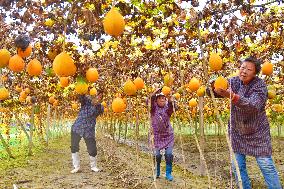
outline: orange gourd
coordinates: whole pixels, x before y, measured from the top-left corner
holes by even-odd
[[[118,113],[124,112],[126,108],[126,104],[124,102],[122,98],[118,97],[117,97],[113,100],[112,104],[112,108],[113,112]]]
[[[64,77],[73,76],[76,72],[77,69],[72,58],[67,54],[67,53],[63,52],[56,56],[53,62],[53,69],[56,75],[58,75],[60,77]]]
[[[115,7],[113,7],[106,15],[103,21],[103,23],[104,31],[108,34],[116,37],[120,36],[123,32],[125,27],[125,22],[123,17]]]
[[[63,87],[67,87],[69,84],[69,78],[67,77],[60,77],[60,86]]]
[[[188,85],[188,88],[193,92],[199,89],[200,85],[200,84],[199,80],[194,77],[190,80],[190,81]]]
[[[226,90],[228,87],[228,83],[227,79],[223,78],[225,77],[220,76],[215,80],[214,84],[214,88],[221,89],[222,89]]]
[[[9,91],[4,87],[0,87],[0,100],[6,100],[9,96]]]
[[[41,74],[42,70],[42,68],[41,63],[36,59],[31,60],[27,65],[27,68],[26,68],[29,75],[33,76],[37,76]]]
[[[25,58],[31,55],[32,50],[32,46],[30,43],[29,45],[24,51],[20,48],[17,49],[17,52],[20,57]]]
[[[135,85],[129,78],[125,83],[123,87],[124,91],[124,93],[130,96],[133,95],[135,95],[137,90]]]
[[[99,76],[98,72],[96,68],[89,68],[86,73],[86,77],[89,82],[96,82],[98,80]]]
[[[269,76],[270,75],[273,73],[273,64],[268,62],[265,62],[262,66],[262,74]]]
[[[216,53],[211,53],[209,59],[209,65],[210,69],[214,71],[218,71],[222,69],[222,65],[223,65],[221,57]]]
[[[9,69],[15,72],[20,72],[24,69],[25,63],[24,65],[24,60],[18,55],[14,55],[14,56],[10,58],[8,68],[9,66]]]
[[[0,52],[0,68],[6,67],[9,63],[9,61],[11,57],[10,52],[6,49],[1,49]]]
[[[167,96],[168,95],[170,94],[171,90],[171,88],[170,87],[164,86],[162,89],[162,93]]]
[[[143,79],[139,77],[137,77],[134,81],[134,83],[136,87],[137,90],[140,90],[144,88],[145,86]]]

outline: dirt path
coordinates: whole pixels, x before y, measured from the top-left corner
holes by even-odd
[[[207,144],[205,150],[205,158],[211,179],[215,181],[214,186],[218,182],[223,182],[228,184],[226,185],[230,185],[231,179],[233,176],[230,172],[230,158],[228,149],[225,138],[220,137],[207,137]],[[184,149],[185,163],[183,162],[182,153],[178,143],[180,139],[177,139],[176,144],[174,150],[174,163],[181,168],[185,168],[189,172],[194,175],[200,175],[200,167],[199,152],[196,146],[196,144],[192,137],[187,137],[183,139],[185,144]],[[279,138],[272,138],[273,152],[273,158],[281,179],[283,184],[284,180],[284,143],[283,139]],[[252,184],[253,188],[266,188],[266,186],[260,170],[254,157],[247,156],[247,163],[248,171]],[[139,149],[146,153],[151,153],[145,138],[142,138],[138,143]],[[137,142],[130,139],[121,139],[119,142],[129,146],[135,146]]]
[[[118,144],[114,141],[102,136],[97,136],[98,150],[98,166],[104,170],[98,173],[91,172],[89,166],[89,159],[85,145],[82,139],[80,146],[81,164],[81,172],[76,174],[69,174],[72,168],[71,161],[71,156],[69,148],[70,142],[70,137],[66,136],[59,139],[53,140],[48,149],[43,152],[34,154],[36,155],[26,159],[26,167],[20,166],[15,163],[13,168],[10,167],[0,173],[0,189],[11,189],[14,183],[17,188],[26,189],[65,189],[78,188],[82,189],[111,188],[154,188],[152,176],[152,166],[151,156],[145,153],[139,152],[139,157],[138,162],[135,148],[122,144]],[[185,175],[179,166],[175,165],[173,174],[175,178],[173,182],[168,182],[162,177],[155,182],[158,189],[189,188],[208,188],[207,177],[201,177],[195,176],[187,171]],[[213,183],[214,188],[224,188],[222,183]],[[164,163],[163,161],[162,171],[164,174]]]

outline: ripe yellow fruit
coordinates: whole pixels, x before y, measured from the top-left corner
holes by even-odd
[[[200,84],[199,80],[194,77],[190,80],[190,81],[188,85],[188,88],[193,92],[199,89],[200,85]]]
[[[15,89],[16,91],[20,93],[21,91],[22,93],[22,89],[18,84]]]
[[[24,91],[23,90],[20,94],[20,98],[25,99],[27,98],[27,93]]]
[[[172,86],[174,81],[173,76],[171,73],[167,73],[164,77],[164,85],[170,87]]]
[[[31,92],[29,88],[25,88],[25,93],[28,94]]]
[[[201,86],[197,91],[197,96],[201,97],[204,96],[206,88],[203,86]]]
[[[270,99],[274,99],[276,96],[276,90],[272,89],[269,89],[268,92],[268,98]]]
[[[89,68],[86,73],[86,77],[89,82],[96,82],[98,80],[99,76],[98,72],[96,68]]]
[[[137,90],[135,85],[129,78],[125,83],[123,87],[124,91],[124,93],[130,96],[133,95],[135,95]]]
[[[29,75],[34,76],[38,76],[40,75],[42,71],[42,67],[40,62],[36,59],[31,60],[27,65],[27,68],[26,69]]]
[[[49,103],[52,104],[54,103],[56,99],[54,98],[56,97],[52,96],[49,98]]]
[[[101,103],[104,107],[105,109],[107,106],[107,105],[105,101],[104,101]]]
[[[263,64],[262,67],[262,74],[269,76],[270,75],[273,73],[273,64],[268,62],[267,62]]]
[[[196,107],[197,105],[198,104],[196,99],[194,98],[192,98],[189,102],[189,106],[192,107]]]
[[[9,61],[11,57],[10,52],[6,49],[1,49],[0,52],[0,68],[6,67],[9,63]]]
[[[162,89],[162,93],[167,96],[168,95],[171,93],[171,88],[166,86],[165,85]]]
[[[21,102],[25,102],[26,99],[21,97],[19,97],[19,101]]]
[[[76,81],[75,87],[75,91],[79,94],[87,94],[88,92],[88,84],[86,82],[78,81],[77,83]]]
[[[59,104],[58,100],[56,100],[53,102],[53,106],[58,106]]]
[[[214,71],[218,71],[222,69],[222,63],[223,65],[221,57],[216,53],[211,53],[209,59],[209,65],[210,69]]]
[[[204,110],[207,110],[205,111],[210,110],[209,106],[207,105],[206,105],[204,106]]]
[[[0,90],[0,100],[6,100],[9,96],[9,92],[5,87],[1,87]]]
[[[60,77],[60,86],[63,87],[67,87],[69,84],[69,78],[67,77]]]
[[[72,109],[77,109],[78,108],[78,104],[74,102],[74,103],[71,104]]]
[[[90,88],[90,95],[95,96],[97,93],[97,91],[95,87],[94,86],[91,90]]]
[[[24,51],[20,48],[17,49],[17,52],[20,57],[25,58],[31,55],[32,50],[32,46],[30,43],[29,45]]]
[[[25,63],[24,65],[24,61],[19,55],[15,55],[9,59],[9,66],[8,64],[9,69],[15,72],[20,72],[24,69]]]
[[[175,99],[179,100],[181,95],[177,92],[178,93],[176,93],[173,95]]]
[[[114,6],[106,15],[103,21],[103,26],[106,33],[110,35],[118,37],[119,36],[123,33],[125,27],[125,23],[124,19],[117,9]]]
[[[222,89],[226,90],[228,87],[228,83],[227,79],[223,78],[225,77],[220,76],[215,80],[214,84],[214,88],[218,89]]]
[[[53,69],[56,75],[60,76],[58,77],[62,77],[73,76],[75,74],[77,69],[72,58],[67,54],[67,53],[63,52],[56,56],[53,62]]]
[[[281,104],[273,104],[272,107],[273,110],[279,113],[282,112],[283,108],[282,108]]]
[[[123,100],[122,98],[118,97],[117,97],[113,100],[112,104],[112,108],[113,112],[120,113],[124,111],[125,111],[126,107],[126,105]]]
[[[137,77],[134,81],[134,83],[136,87],[137,90],[140,90],[144,88],[145,86],[143,79],[139,77]]]

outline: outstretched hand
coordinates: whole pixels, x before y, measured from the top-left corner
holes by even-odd
[[[230,96],[233,96],[233,93],[230,89],[226,90],[219,88],[215,88],[214,91],[219,95],[223,97],[230,98]]]

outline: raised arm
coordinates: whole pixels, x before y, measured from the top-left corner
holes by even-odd
[[[155,90],[151,95],[150,93],[150,112],[153,113],[154,113],[155,109],[155,105],[156,95],[161,89],[159,89]],[[146,100],[146,104],[148,107],[149,103],[149,98],[147,98]]]
[[[176,112],[178,109],[178,107],[175,101],[170,101],[169,100],[168,105],[167,113],[170,117],[174,111],[174,108]]]

